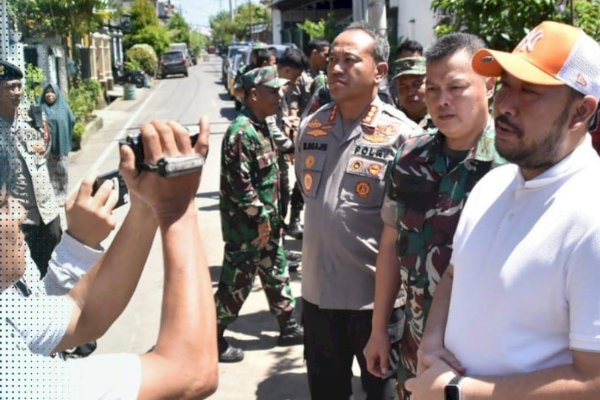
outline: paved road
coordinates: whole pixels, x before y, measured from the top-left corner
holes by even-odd
[[[104,128],[87,140],[82,150],[72,155],[70,177],[72,188],[86,172],[94,169],[101,173],[116,168],[118,163],[117,138],[125,134],[127,130],[153,118],[177,120],[184,124],[195,124],[201,115],[207,115],[211,122],[210,152],[197,198],[203,242],[208,258],[214,288],[218,280],[223,251],[218,210],[218,198],[220,147],[223,134],[234,115],[233,102],[226,99],[225,92],[220,82],[220,58],[214,57],[191,68],[188,78],[176,77],[154,82],[152,89],[141,90],[136,101],[118,101],[100,113],[105,122]],[[242,310],[240,317],[231,327],[232,343],[246,350],[246,359],[238,364],[220,364],[220,387],[212,399],[262,399],[266,400],[309,399],[301,346],[275,347],[278,330],[276,320],[269,312],[267,302],[257,279],[249,298]],[[159,325],[163,274],[161,244],[156,239],[138,288],[128,308],[99,343],[99,353],[114,352],[145,352],[155,343]],[[295,296],[300,296],[300,277],[296,273],[292,278],[292,289]],[[125,207],[116,211],[119,223],[123,220],[126,211]],[[291,241],[291,247],[297,249],[301,244]],[[112,236],[107,239],[106,245],[112,240]]]

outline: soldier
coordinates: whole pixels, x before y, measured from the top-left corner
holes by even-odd
[[[404,381],[416,374],[417,352],[433,295],[440,277],[448,266],[452,248],[452,240],[464,204],[475,183],[492,168],[503,162],[495,152],[493,120],[488,113],[488,100],[493,94],[495,80],[478,76],[473,70],[470,63],[472,55],[485,45],[482,40],[471,34],[458,33],[442,37],[427,50],[427,93],[425,98],[432,117],[439,127],[436,132],[407,140],[399,150],[394,161],[390,179],[391,183],[382,210],[383,227],[377,264],[375,303],[372,333],[365,350],[369,370],[376,376],[384,376],[388,370],[387,356],[390,346],[386,325],[400,286],[407,291],[407,298],[405,311],[406,321],[402,342],[398,381],[401,398],[408,399],[409,395],[404,389]]]
[[[327,57],[330,50],[330,44],[326,40],[314,39],[309,42],[305,50],[309,63],[309,68],[300,77],[298,81],[294,86],[290,96],[289,107],[289,116],[306,117],[311,112],[317,110],[311,108],[311,104],[315,104],[313,99],[315,95],[326,83],[323,75],[327,65]],[[290,220],[287,229],[287,233],[291,236],[297,239],[302,239],[303,235],[303,228],[300,222],[300,215],[304,206],[304,202],[299,184],[297,181],[292,191]]]
[[[14,159],[17,181],[15,196],[27,210],[27,216],[23,228],[27,243],[31,251],[31,255],[40,271],[42,277],[46,274],[48,263],[53,250],[60,240],[62,233],[59,214],[60,207],[55,197],[48,170],[46,156],[50,149],[48,130],[41,111],[36,108],[31,108],[29,113],[27,107],[21,103],[23,72],[16,66],[4,61],[0,61],[0,129],[1,145],[19,155]]]
[[[419,42],[411,40],[406,40],[396,49],[396,55],[392,64],[392,71],[395,71],[397,61],[404,58],[413,57],[422,57],[423,53],[423,46]],[[392,79],[389,86],[389,89],[392,96],[393,100],[397,107],[401,107],[397,93],[397,87],[396,80]]]
[[[288,80],[278,78],[275,67],[270,66],[252,70],[242,76],[241,85],[244,91],[245,107],[228,129],[223,140],[221,166],[220,206],[223,239],[225,243],[224,257],[218,289],[215,295],[218,327],[219,361],[224,362],[237,362],[242,360],[244,355],[242,350],[229,345],[223,335],[226,327],[234,321],[251,289],[255,275],[259,275],[272,312],[277,316],[280,330],[278,345],[288,345],[302,343],[303,331],[292,315],[295,307],[295,301],[290,288],[287,264],[281,244],[281,221],[278,202],[278,186],[279,174],[276,145],[265,121],[266,117],[277,113],[280,102],[279,90]]]
[[[425,103],[425,80],[426,70],[424,57],[407,57],[395,61],[393,65],[394,70],[393,75],[393,79],[397,93],[398,103],[402,111],[412,120],[420,126],[426,131],[432,131],[436,128],[427,112],[427,106]]]
[[[361,381],[369,399],[395,399],[395,380],[392,373],[382,380],[368,372],[362,350],[370,335],[375,286],[375,266],[379,238],[383,224],[379,216],[386,188],[385,173],[398,148],[409,136],[421,132],[420,128],[393,106],[385,104],[377,97],[378,85],[388,72],[389,46],[386,39],[360,26],[352,25],[333,41],[327,72],[330,90],[333,101],[302,122],[297,148],[295,167],[306,200],[305,221],[306,236],[303,241],[303,270],[302,279],[303,319],[305,331],[305,353],[310,391],[313,399],[347,399],[351,396],[352,361],[356,357],[361,368]],[[397,316],[402,316],[400,298],[396,304],[397,310],[391,319],[393,331],[402,333]]]
[[[242,106],[243,91],[240,82],[243,75],[251,70],[265,66],[270,65],[270,53],[265,43],[257,42],[252,45],[249,64],[244,64],[240,65],[235,75],[234,95],[235,101],[235,108],[239,111]]]

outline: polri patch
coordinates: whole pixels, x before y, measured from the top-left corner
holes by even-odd
[[[368,197],[371,192],[372,188],[370,183],[366,181],[361,181],[356,184],[355,189],[357,196],[364,198]]]

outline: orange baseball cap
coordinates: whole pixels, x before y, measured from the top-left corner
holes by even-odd
[[[525,38],[516,46],[512,53],[486,49],[481,49],[474,54],[472,64],[474,71],[481,75],[491,77],[499,76],[505,71],[521,80],[532,84],[553,86],[566,85],[581,93],[600,99],[600,62],[598,58],[600,51],[600,45],[579,28],[557,22],[545,21],[529,32]]]

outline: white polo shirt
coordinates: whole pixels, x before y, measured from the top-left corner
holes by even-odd
[[[561,162],[534,179],[525,182],[516,165],[502,166],[488,173],[474,188],[466,204],[455,235],[452,260],[455,270],[445,341],[446,346],[466,368],[469,375],[500,375],[529,372],[573,362],[570,349],[600,352],[600,184],[600,159],[592,148],[590,138]]]

